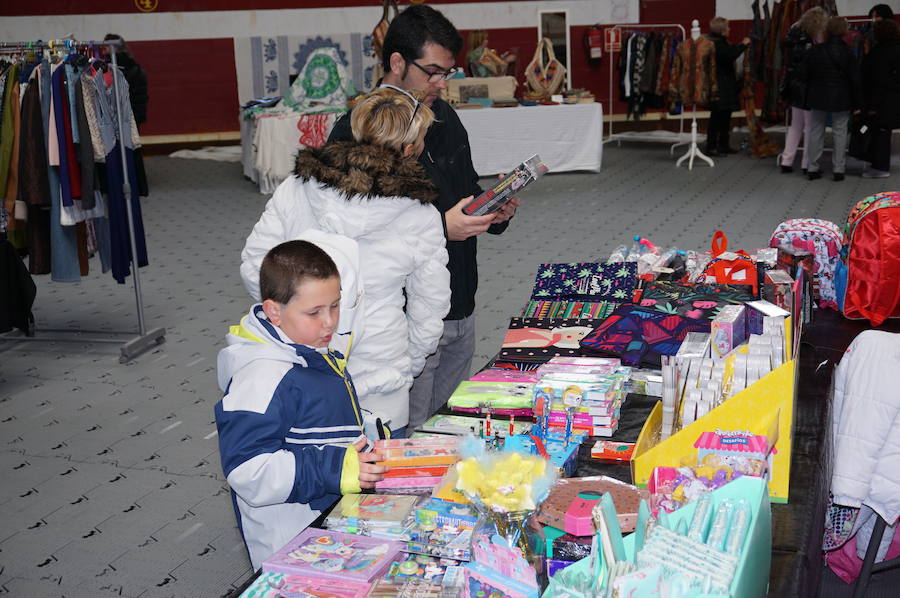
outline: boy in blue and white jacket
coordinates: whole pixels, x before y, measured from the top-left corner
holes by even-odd
[[[381,455],[362,451],[367,444],[357,397],[342,355],[328,349],[339,320],[341,280],[334,262],[321,247],[306,241],[290,241],[274,247],[264,258],[260,271],[261,303],[256,304],[227,337],[229,345],[218,354],[218,378],[225,395],[215,408],[222,467],[231,488],[236,514],[254,569],[306,527],[343,494],[355,493],[381,479],[385,468],[375,465]]]

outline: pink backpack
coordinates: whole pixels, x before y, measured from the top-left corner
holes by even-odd
[[[842,235],[839,227],[834,223],[826,220],[807,218],[798,218],[785,221],[778,225],[771,238],[769,246],[781,249],[790,253],[799,250],[811,253],[814,259],[813,278],[813,297],[818,297],[818,305],[823,308],[837,308],[837,296],[834,283],[835,270],[839,261],[842,244]]]

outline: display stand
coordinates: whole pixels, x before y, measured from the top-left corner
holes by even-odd
[[[132,191],[127,174],[125,142],[119,138],[120,155],[125,173],[123,187],[129,231],[131,256],[131,273],[133,278],[138,324],[138,331],[93,331],[77,329],[47,329],[48,334],[37,335],[32,328],[25,336],[17,335],[0,335],[0,340],[9,342],[44,341],[121,344],[119,362],[124,363],[165,341],[165,327],[158,327],[148,330],[146,326],[142,300],[142,295],[134,229],[134,220],[131,203]],[[115,73],[118,69],[116,50],[122,43],[118,40],[80,42],[72,40],[51,40],[47,41],[0,43],[0,49],[7,53],[14,52],[23,53],[35,50],[52,50],[56,48],[63,48],[67,51],[104,46],[109,48],[110,61]],[[121,105],[120,100],[121,94],[117,77],[112,77],[116,106]],[[117,110],[118,129],[117,136],[122,134],[123,123],[121,110]],[[112,335],[120,338],[110,338],[106,336],[89,336],[94,334]]]
[[[609,93],[610,105],[608,125],[608,136],[604,139],[603,144],[616,140],[619,146],[623,140],[629,141],[652,142],[675,142],[670,148],[670,154],[674,153],[675,148],[689,143],[689,139],[684,131],[684,111],[679,117],[679,133],[664,131],[640,132],[636,131],[613,133],[613,113],[612,106],[614,95],[614,79],[613,74],[615,61],[613,57],[616,51],[609,51]],[[681,40],[686,39],[684,27],[678,24],[641,24],[637,25],[616,25],[611,29],[617,29],[621,31],[633,31],[651,28],[667,28],[676,29],[680,32]]]
[[[681,163],[688,159],[688,169],[692,170],[695,156],[707,162],[711,168],[715,166],[713,160],[700,151],[697,141],[696,103],[693,107],[691,130],[691,137],[689,149],[676,163],[676,167],[680,167]],[[700,32],[699,21],[695,19],[692,21],[691,36],[694,41],[700,38]]]

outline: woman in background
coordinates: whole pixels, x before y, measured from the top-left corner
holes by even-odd
[[[872,164],[861,173],[864,178],[884,178],[890,176],[891,142],[893,128],[900,128],[900,28],[894,20],[882,19],[875,23],[873,30],[875,45],[863,61],[863,80],[866,111],[866,124],[873,129],[867,159]]]
[[[782,97],[791,108],[791,120],[780,162],[782,173],[793,173],[793,163],[802,138],[807,146],[803,153],[802,166],[805,175],[807,171],[809,162],[810,112],[807,108],[807,86],[797,77],[797,70],[804,57],[813,44],[823,41],[828,15],[822,7],[814,7],[806,11],[797,22],[791,27],[782,45],[788,53],[789,61],[784,80]]]

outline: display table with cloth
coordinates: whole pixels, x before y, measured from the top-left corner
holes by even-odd
[[[258,184],[260,192],[264,194],[272,194],[277,186],[293,172],[295,158],[299,150],[308,147],[320,147],[327,141],[327,137],[334,123],[343,113],[334,112],[303,114],[292,112],[265,111],[241,115],[241,124],[242,164],[244,176]]]
[[[579,171],[600,171],[602,155],[602,103],[523,106],[505,108],[459,109],[457,114],[468,132],[474,169],[482,176],[507,172],[532,155],[539,154],[552,172]]]

